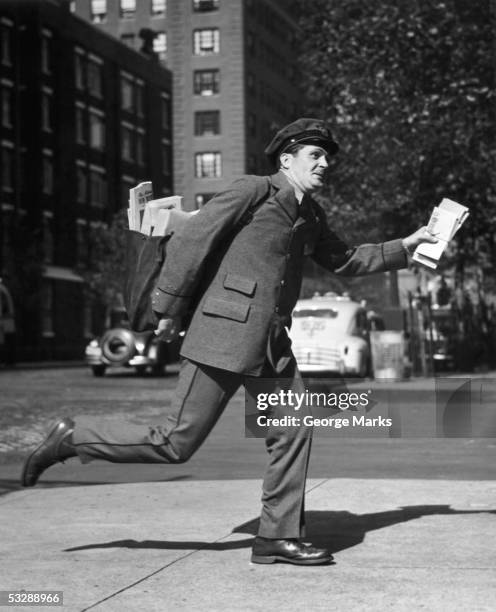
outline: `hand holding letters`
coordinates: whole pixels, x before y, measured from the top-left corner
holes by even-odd
[[[469,214],[468,208],[445,197],[439,206],[435,207],[431,215],[427,229],[430,234],[434,235],[437,239],[437,243],[424,242],[418,245],[413,255],[413,260],[426,266],[432,269],[436,269],[438,263],[449,241],[451,240],[467,218]]]

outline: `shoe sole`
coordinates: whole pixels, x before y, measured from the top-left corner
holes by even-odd
[[[60,421],[57,421],[52,427],[47,435],[41,443],[34,449],[26,460],[24,464],[22,473],[21,478],[21,485],[24,487],[29,487],[34,486],[38,483],[38,478],[31,484],[26,483],[26,477],[29,465],[34,455],[39,451],[40,451],[44,444],[48,442],[51,436],[55,434],[60,424]]]
[[[320,565],[329,564],[333,559],[332,557],[328,557],[316,559],[304,560],[293,559],[282,556],[275,555],[273,556],[268,556],[254,555],[254,553],[251,557],[251,562],[259,564],[271,564],[277,562],[277,561],[297,565]]]

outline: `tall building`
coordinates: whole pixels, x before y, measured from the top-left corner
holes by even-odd
[[[13,296],[16,310],[18,359],[58,358],[82,358],[84,343],[94,330],[93,305],[88,299],[81,273],[91,259],[91,234],[102,222],[108,222],[116,211],[126,205],[129,187],[144,179],[152,179],[157,195],[172,194],[171,74],[165,67],[71,14],[67,2],[60,0],[3,0],[0,4],[0,98],[1,102],[0,149],[2,163],[0,190],[0,275]]]
[[[191,209],[199,207],[237,176],[246,173],[264,173],[272,171],[261,153],[275,130],[298,116],[301,96],[298,90],[295,45],[296,23],[292,0],[72,0],[71,7],[78,15],[135,48],[149,47],[155,51],[158,61],[164,63],[173,72],[174,176],[174,190],[185,197],[186,207]]]

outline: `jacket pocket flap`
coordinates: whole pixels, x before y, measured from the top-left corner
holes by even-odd
[[[239,292],[248,296],[252,296],[255,290],[257,284],[256,281],[237,275],[233,274],[226,274],[223,285],[224,285],[224,288],[233,290]]]
[[[246,322],[250,308],[250,304],[242,304],[217,298],[207,298],[203,306],[202,310],[204,314],[213,315],[242,322]]]

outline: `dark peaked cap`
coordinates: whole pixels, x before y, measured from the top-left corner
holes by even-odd
[[[313,118],[300,118],[279,130],[264,151],[265,154],[274,165],[277,165],[277,158],[285,149],[294,144],[315,144],[325,149],[331,155],[335,155],[340,148],[334,139],[330,130],[324,121]]]

